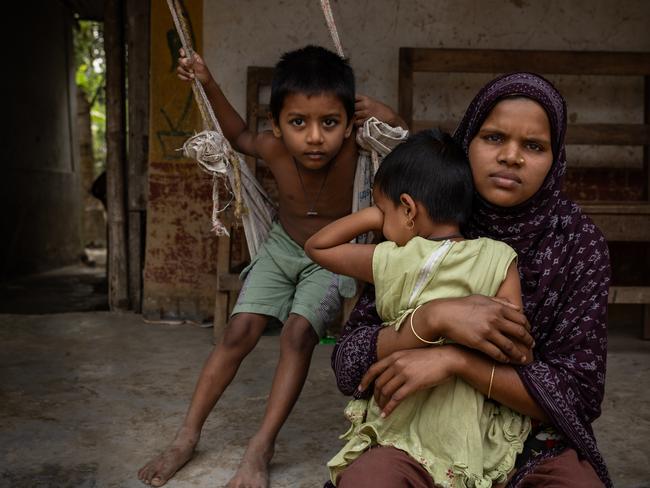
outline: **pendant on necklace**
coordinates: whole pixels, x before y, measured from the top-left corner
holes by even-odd
[[[318,216],[318,212],[314,211],[315,210],[311,210],[306,213],[306,214],[308,217],[311,216]]]

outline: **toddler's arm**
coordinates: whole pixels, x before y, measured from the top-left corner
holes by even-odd
[[[184,50],[180,49],[180,57],[178,61],[177,76],[184,81],[190,81],[196,78],[203,86],[223,133],[234,149],[242,153],[258,158],[266,158],[259,152],[269,152],[267,146],[272,146],[275,138],[270,134],[258,134],[250,130],[242,118],[227,100],[221,89],[214,79],[203,59],[195,52],[191,58],[185,56]]]
[[[329,270],[336,273],[342,274],[373,283],[372,268],[372,260],[375,244],[352,244],[348,242],[355,237],[369,231],[380,230],[383,224],[383,213],[378,208],[373,206],[342,218],[326,226],[309,238],[305,244],[305,252],[312,260]]]

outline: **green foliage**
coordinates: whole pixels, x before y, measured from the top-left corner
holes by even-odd
[[[105,133],[106,124],[105,85],[105,76],[106,60],[104,50],[103,23],[91,21],[78,21],[74,34],[74,43],[76,70],[76,84],[83,92],[90,105],[91,125],[96,175],[105,169],[106,148]]]

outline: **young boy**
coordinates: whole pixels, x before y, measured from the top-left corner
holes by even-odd
[[[244,273],[244,285],[222,338],[209,357],[202,370],[185,419],[172,444],[138,472],[139,479],[154,486],[161,486],[191,458],[205,420],[225,389],[231,382],[241,362],[257,343],[270,316],[284,322],[281,337],[281,351],[262,425],[249,443],[238,470],[228,487],[268,487],[268,465],[273,455],[275,439],[298,397],[306,378],[313,350],[328,324],[337,317],[341,303],[337,276],[315,264],[304,254],[303,245],[310,236],[329,223],[350,213],[358,151],[353,132],[355,109],[355,85],[353,72],[347,61],[322,47],[308,46],[285,54],[275,68],[271,91],[270,112],[272,131],[253,133],[227,100],[200,57],[180,58],[177,72],[180,79],[188,81],[196,77],[204,87],[224,134],[236,151],[265,160],[277,181],[279,193],[278,221],[273,226],[267,240]],[[374,115],[388,119],[395,115],[386,107],[362,96],[357,100],[358,118]]]

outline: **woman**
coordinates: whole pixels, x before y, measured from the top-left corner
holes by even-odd
[[[455,134],[469,156],[476,192],[473,217],[466,233],[468,237],[484,236],[504,241],[517,251],[524,310],[480,296],[429,302],[412,319],[419,336],[431,341],[443,336],[461,345],[428,348],[405,327],[398,332],[382,326],[374,308],[373,289],[364,292],[333,353],[332,362],[341,391],[361,395],[374,381],[374,396],[387,416],[404,397],[419,389],[432,387],[457,374],[485,395],[489,390],[493,399],[531,417],[536,423],[507,485],[514,487],[551,486],[612,486],[590,424],[599,416],[604,390],[606,351],[606,309],[610,273],[608,249],[600,230],[559,190],[566,167],[564,141],[566,126],[566,107],[563,98],[549,82],[535,74],[519,73],[499,77],[484,87],[473,100]],[[338,486],[433,486],[416,461],[386,446],[367,451],[338,478]],[[534,343],[532,362],[521,353],[532,339]],[[530,336],[525,330],[530,322]]]

